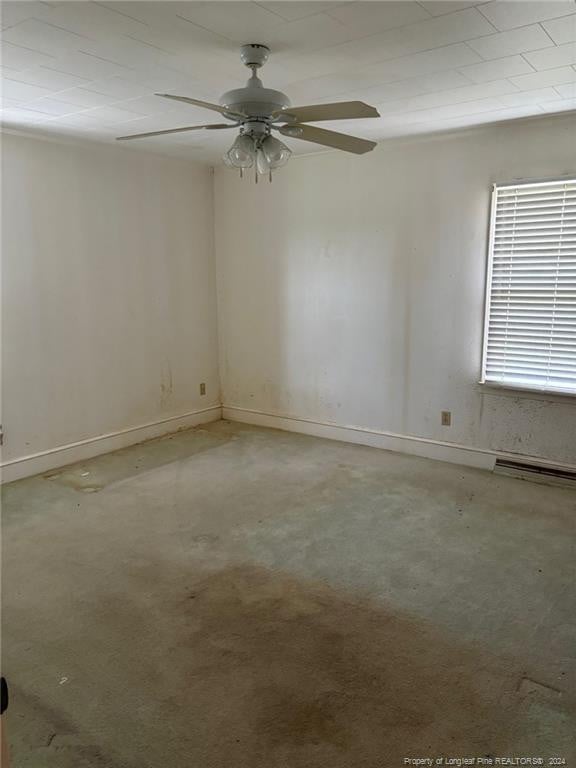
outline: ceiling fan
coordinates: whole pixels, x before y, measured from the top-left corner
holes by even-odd
[[[376,142],[305,124],[317,121],[379,117],[379,112],[375,108],[360,101],[344,102],[292,107],[289,98],[282,92],[265,88],[257,74],[258,69],[267,61],[270,52],[267,46],[260,44],[249,44],[241,46],[241,61],[253,71],[245,87],[229,91],[222,96],[218,105],[188,97],[169,94],[155,94],[161,97],[202,107],[219,113],[230,122],[191,126],[118,137],[118,141],[130,140],[202,129],[213,130],[239,128],[240,132],[233,144],[222,158],[227,166],[243,170],[254,167],[256,182],[259,174],[268,174],[287,163],[292,151],[271,133],[276,130],[282,135],[357,154],[362,154],[372,150],[376,146]]]

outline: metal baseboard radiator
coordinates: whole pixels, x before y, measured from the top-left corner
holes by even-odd
[[[494,472],[500,474],[505,474],[527,480],[544,483],[565,485],[576,488],[576,470],[569,469],[511,459],[497,458],[495,465]]]

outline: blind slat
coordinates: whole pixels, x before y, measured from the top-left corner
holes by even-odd
[[[512,227],[517,219],[518,224],[527,225],[533,223],[554,223],[560,225],[564,223],[572,223],[576,222],[576,214],[573,212],[565,211],[561,213],[555,212],[538,211],[537,213],[529,213],[525,212],[516,214],[512,213],[505,213],[497,214],[501,218],[499,223],[503,226]]]
[[[576,191],[576,184],[570,182],[551,186],[547,188],[546,184],[528,185],[525,189],[520,185],[508,188],[504,187],[499,187],[499,199],[507,199],[511,197],[520,198],[549,194],[555,195],[559,193],[571,193]],[[533,188],[538,186],[538,189]]]

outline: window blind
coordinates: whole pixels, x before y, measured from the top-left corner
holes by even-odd
[[[576,178],[553,182],[495,186],[493,193],[487,288],[482,381],[513,387],[576,393]]]

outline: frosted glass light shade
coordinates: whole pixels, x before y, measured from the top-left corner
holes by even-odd
[[[268,168],[272,170],[281,167],[287,163],[292,153],[291,151],[284,143],[272,136],[268,136],[263,141],[261,145],[261,150],[266,159]]]
[[[250,136],[241,134],[236,139],[232,146],[225,155],[225,157],[233,167],[240,168],[249,168],[254,164],[255,148],[253,139]]]
[[[256,167],[259,174],[264,175],[268,173],[272,169],[265,154],[262,148],[257,149],[256,162]]]

